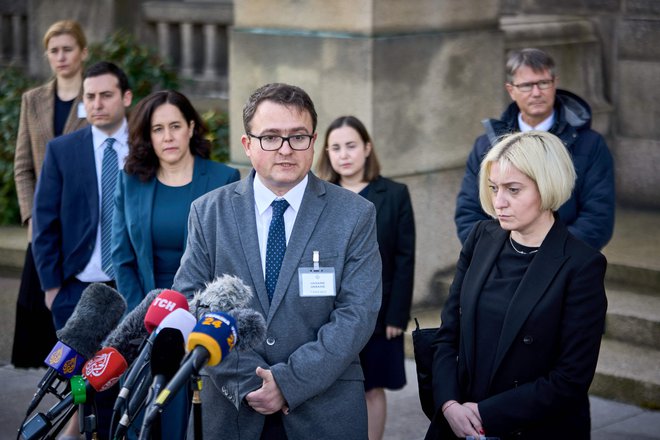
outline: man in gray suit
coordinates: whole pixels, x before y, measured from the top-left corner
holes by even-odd
[[[210,192],[193,203],[190,214],[188,243],[173,288],[190,296],[216,277],[225,274],[237,275],[256,292],[250,307],[264,315],[267,324],[266,340],[252,351],[234,351],[217,366],[206,369],[202,392],[204,433],[210,438],[271,439],[367,439],[367,417],[362,374],[358,355],[373,331],[381,300],[381,264],[376,237],[375,207],[363,197],[319,179],[310,173],[316,137],[317,116],[311,99],[301,88],[284,84],[268,84],[254,91],[243,109],[245,132],[242,143],[254,169],[245,179]],[[273,258],[277,245],[284,254],[279,272]],[[283,215],[273,208],[284,200]],[[270,244],[278,234],[282,241],[280,245]]]

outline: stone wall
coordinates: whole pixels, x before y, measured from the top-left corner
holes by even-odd
[[[337,116],[351,113],[363,120],[370,131],[383,166],[383,174],[397,179],[409,185],[413,201],[418,239],[415,284],[415,303],[440,301],[433,281],[438,273],[454,266],[459,250],[453,219],[454,205],[466,156],[480,130],[480,119],[501,112],[502,100],[504,38],[497,25],[497,1],[471,0],[460,4],[447,1],[342,1],[275,2],[251,0],[235,2],[235,26],[230,37],[230,101],[232,162],[248,165],[240,141],[243,129],[240,117],[243,105],[250,92],[265,83],[278,81],[299,85],[310,93],[319,114],[317,153],[324,147],[321,143],[328,123]]]
[[[585,69],[598,69],[597,74],[602,77],[603,96],[612,106],[610,129],[607,133],[609,145],[614,157],[617,182],[617,199],[621,204],[649,209],[660,209],[660,197],[655,189],[660,185],[660,175],[656,170],[660,168],[660,129],[657,124],[660,114],[660,52],[657,42],[660,37],[660,2],[652,0],[502,0],[502,13],[524,21],[538,14],[553,14],[578,16],[593,23],[600,52],[595,61],[585,63],[582,58],[572,60],[571,66],[583,65]],[[595,108],[599,108],[597,100]]]

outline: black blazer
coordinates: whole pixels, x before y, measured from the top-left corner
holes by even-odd
[[[436,413],[426,438],[455,438],[440,434],[449,428],[440,408],[448,400],[466,401],[464,395],[471,385],[476,349],[486,344],[496,344],[497,348],[487,398],[477,404],[486,434],[490,436],[542,439],[561,438],[590,439],[590,421],[588,391],[595,372],[607,306],[604,285],[606,261],[603,255],[571,235],[559,220],[555,222],[530,265],[510,303],[501,332],[486,341],[475,341],[475,317],[479,295],[504,242],[509,234],[494,220],[480,222],[474,227],[461,252],[450,293],[442,312],[442,323],[435,340],[436,351],[433,366],[433,384]]]
[[[377,237],[382,263],[382,277],[383,283],[381,307],[374,332],[384,333],[386,325],[390,325],[405,329],[410,318],[410,312],[413,290],[415,254],[415,226],[411,200],[407,186],[380,176],[375,180],[371,182],[366,198],[375,205],[377,213]]]

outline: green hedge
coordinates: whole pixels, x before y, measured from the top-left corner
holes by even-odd
[[[134,96],[134,104],[154,90],[165,89],[179,89],[180,81],[177,74],[156,52],[153,48],[138,43],[132,35],[121,31],[113,34],[103,43],[90,45],[87,66],[101,60],[114,62],[124,70],[129,78]],[[13,176],[13,165],[22,93],[36,85],[19,69],[11,67],[0,68],[0,135],[0,225],[19,224],[20,217]],[[229,159],[228,134],[228,120],[225,112],[207,111],[201,115],[210,129],[209,138],[213,142],[212,159],[225,162]]]
[[[20,69],[13,67],[5,67],[0,70],[0,200],[0,224],[20,224],[20,215],[14,182],[13,171],[14,153],[19,122],[21,98],[24,92],[35,85]]]

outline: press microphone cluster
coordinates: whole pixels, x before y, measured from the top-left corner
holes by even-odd
[[[58,341],[44,361],[48,368],[46,373],[39,383],[35,394],[28,407],[26,417],[33,412],[46,394],[50,392],[56,395],[60,400],[63,396],[58,388],[73,376],[80,373],[83,363],[94,355],[101,345],[104,338],[116,327],[127,307],[125,300],[116,290],[104,284],[94,283],[85,288],[78,303],[64,327],[57,332]]]
[[[148,439],[151,425],[161,410],[169,401],[173,395],[186,385],[193,375],[197,375],[202,368],[207,365],[212,366],[219,364],[222,360],[235,346],[238,336],[235,319],[228,314],[219,312],[205,314],[190,334],[187,341],[187,347],[188,353],[183,360],[180,366],[172,378],[157,395],[154,402],[147,409],[139,439]]]
[[[61,400],[45,413],[39,412],[20,426],[19,435],[26,440],[42,438],[58,424],[57,433],[72,414],[77,403],[84,403],[92,390],[106,389],[117,381],[126,368],[126,362],[115,349],[103,349],[96,352],[101,342],[119,322],[126,309],[126,302],[118,292],[107,285],[94,283],[84,289],[80,299],[67,323],[57,334],[59,341],[46,359],[46,363],[50,368],[40,383],[28,410],[26,417],[32,413],[47,392],[53,393]],[[63,384],[67,379],[71,379],[82,372],[86,378],[82,383],[82,389],[75,393],[70,392],[66,396],[56,390],[59,386],[53,387],[53,382],[57,379]],[[89,359],[83,365],[84,359]]]
[[[127,364],[125,360],[117,350],[107,347],[102,349],[94,356],[84,364],[82,389],[70,393],[45,413],[37,413],[21,427],[21,438],[25,440],[34,440],[42,438],[49,433],[55,424],[66,422],[72,414],[76,404],[87,403],[95,393],[107,390],[116,383],[127,368]]]
[[[115,346],[131,354],[128,359],[131,366],[126,375],[113,409],[116,415],[122,414],[115,432],[115,439],[123,436],[137,414],[143,406],[151,379],[149,368],[150,358],[152,354],[152,347],[160,331],[164,328],[175,328],[182,333],[188,334],[194,326],[195,319],[188,311],[188,303],[185,297],[181,293],[171,290],[151,291],[125,320],[126,324],[123,328],[118,327],[116,331],[108,337],[107,343],[111,346]],[[140,347],[137,351],[134,347]]]
[[[149,438],[152,425],[158,415],[176,393],[186,385],[192,377],[197,376],[203,367],[218,365],[233,349],[242,350],[249,350],[262,343],[265,338],[266,327],[264,317],[255,310],[246,308],[251,302],[253,295],[251,290],[239,277],[224,275],[207,284],[205,289],[196,293],[190,303],[190,310],[199,320],[187,338],[187,354],[176,372],[168,383],[161,388],[159,392],[154,388],[144,419],[140,435],[141,440]],[[152,357],[152,363],[157,360]]]

